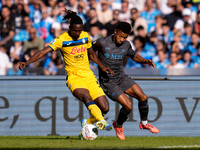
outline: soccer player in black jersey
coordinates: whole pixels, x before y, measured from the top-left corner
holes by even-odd
[[[99,69],[99,81],[101,86],[108,97],[114,101],[116,101],[123,106],[120,110],[117,121],[112,122],[115,129],[117,137],[122,140],[125,140],[125,138],[122,125],[127,119],[132,109],[132,104],[130,100],[126,95],[127,94],[137,99],[138,101],[138,106],[140,114],[141,121],[139,125],[140,129],[147,129],[153,133],[157,133],[160,131],[155,127],[148,123],[148,113],[149,109],[148,102],[148,98],[138,84],[132,80],[129,76],[125,74],[124,70],[122,65],[124,56],[130,56],[133,61],[140,63],[147,64],[154,68],[155,64],[150,60],[145,59],[136,53],[133,49],[129,41],[126,40],[131,30],[130,23],[122,22],[117,25],[115,29],[114,34],[104,38],[99,39],[93,43],[93,49],[98,51],[98,56],[102,63],[114,71],[114,74],[108,74],[104,72]]]

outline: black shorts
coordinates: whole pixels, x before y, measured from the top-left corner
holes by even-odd
[[[116,101],[119,96],[134,85],[137,83],[127,75],[125,75],[119,79],[115,80],[109,80],[109,82],[104,82],[100,83],[100,84],[103,89],[105,93],[111,100]]]

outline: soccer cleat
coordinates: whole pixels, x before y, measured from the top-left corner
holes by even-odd
[[[123,127],[117,127],[116,125],[116,121],[114,121],[113,124],[112,124],[116,132],[117,137],[121,140],[125,140],[125,136],[123,131]]]
[[[81,128],[85,125],[87,124],[87,119],[82,119],[81,122]],[[83,138],[81,134],[81,130],[80,133],[78,137],[78,139],[83,140]]]
[[[82,119],[81,122],[81,127],[82,127],[87,124],[87,119]]]
[[[98,121],[96,124],[97,128],[101,130],[105,130],[109,131],[112,130],[112,125],[108,123],[105,121]]]
[[[148,122],[147,125],[143,125],[140,123],[139,125],[140,129],[144,129],[142,130],[146,129],[153,133],[159,133],[159,129],[158,129],[150,124]]]
[[[83,138],[81,134],[81,130],[80,133],[78,137],[79,140],[83,140]]]

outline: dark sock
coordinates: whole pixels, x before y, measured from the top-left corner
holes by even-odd
[[[139,101],[138,106],[140,114],[141,121],[142,120],[147,120],[148,118],[149,107],[148,104],[148,100],[144,101]]]
[[[129,113],[130,114],[129,110],[128,112],[123,106],[120,110],[117,121],[118,126],[119,125],[123,125],[123,124],[128,118]]]

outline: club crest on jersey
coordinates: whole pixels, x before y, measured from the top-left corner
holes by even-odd
[[[85,44],[86,42],[86,40],[84,39],[82,39],[82,43]]]

